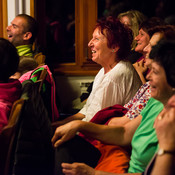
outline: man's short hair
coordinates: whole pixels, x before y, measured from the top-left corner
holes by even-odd
[[[19,17],[26,19],[24,20],[26,20],[26,24],[24,26],[24,32],[31,32],[32,34],[32,36],[30,40],[30,43],[33,43],[34,42],[37,35],[38,30],[38,26],[36,20],[32,17],[26,14],[20,14],[16,16]]]

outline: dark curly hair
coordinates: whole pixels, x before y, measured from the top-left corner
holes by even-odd
[[[10,76],[14,74],[17,70],[19,62],[19,57],[16,49],[14,45],[7,40],[2,38],[0,38],[0,81],[7,82]]]
[[[106,36],[108,42],[107,44],[109,48],[115,48],[117,45],[119,48],[119,49],[117,53],[117,58],[118,60],[122,60],[127,59],[127,57],[131,49],[131,46],[133,38],[132,31],[121,23],[119,20],[111,16],[110,16],[106,18],[102,18],[98,20],[96,25],[95,28],[99,28],[102,34]]]
[[[163,67],[165,71],[166,75],[167,81],[170,86],[175,88],[175,40],[160,40],[157,45],[153,46],[153,47],[150,53],[150,58],[152,59]]]
[[[175,26],[173,25],[164,25],[160,26],[156,26],[148,30],[148,32],[151,38],[153,35],[153,34],[158,33],[159,33],[163,34],[163,38],[165,39],[169,39],[173,40],[174,39],[175,41]]]
[[[160,26],[165,25],[165,24],[164,20],[158,17],[152,17],[146,20],[142,23],[141,24],[139,28],[144,30],[147,34],[149,34],[150,37],[151,35],[151,34],[149,30],[150,29],[156,26]]]

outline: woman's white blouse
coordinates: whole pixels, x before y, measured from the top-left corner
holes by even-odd
[[[107,107],[117,104],[123,105],[127,103],[135,94],[141,85],[142,84],[138,75],[134,68],[130,62],[122,61],[120,61],[112,70],[105,74],[104,73],[104,68],[101,68],[94,80],[93,87],[89,97],[88,98],[86,103],[82,109],[78,112],[84,114],[86,117],[82,120],[86,121],[90,121],[95,114],[100,110]]]

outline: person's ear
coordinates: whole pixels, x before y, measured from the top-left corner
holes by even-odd
[[[116,47],[112,49],[112,52],[117,52],[119,49],[119,47]]]
[[[28,40],[32,37],[32,33],[30,32],[26,32],[23,37],[23,40]]]

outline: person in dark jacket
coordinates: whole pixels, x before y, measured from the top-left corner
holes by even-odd
[[[21,93],[21,89],[22,87],[20,82],[16,79],[9,79],[10,76],[14,74],[17,70],[19,62],[19,56],[18,56],[16,48],[7,40],[2,38],[0,38],[0,132],[2,131],[3,127],[7,125],[8,121],[8,118],[10,114],[11,108],[14,102],[20,97]]]

